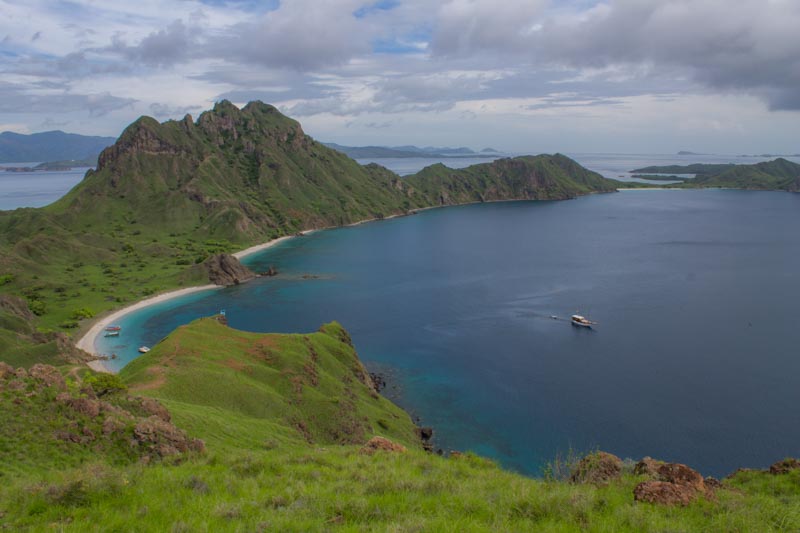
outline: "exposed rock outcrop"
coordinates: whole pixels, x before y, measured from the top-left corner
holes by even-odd
[[[622,469],[622,460],[618,457],[612,454],[605,452],[600,451],[588,455],[581,460],[572,473],[570,479],[572,483],[578,483],[605,484],[612,480],[620,477]]]
[[[139,446],[143,447],[149,457],[154,458],[161,458],[190,451],[201,452],[205,450],[205,446],[202,440],[188,438],[182,430],[154,415],[137,423],[133,431],[134,438]]]
[[[203,264],[207,272],[209,280],[214,284],[227,286],[232,285],[237,285],[255,278],[256,274],[240,263],[238,259],[232,255],[228,254],[217,254],[206,260]]]
[[[668,482],[658,481],[645,481],[636,486],[633,492],[635,501],[645,502],[666,505],[677,505],[686,506],[696,497],[696,493],[688,486]]]
[[[635,501],[639,501],[669,505],[680,505],[684,506],[701,496],[713,498],[715,489],[721,485],[714,479],[708,486],[701,474],[686,465],[677,463],[666,463],[646,457],[635,466],[634,473],[640,475],[647,475],[655,479],[641,483],[633,490]]]
[[[368,455],[372,455],[378,451],[402,453],[407,451],[406,447],[400,444],[395,443],[388,439],[378,436],[372,438],[361,448],[360,453]]]
[[[794,458],[788,458],[777,462],[770,466],[769,471],[771,474],[776,475],[788,474],[791,471],[800,469],[800,461]]]
[[[154,399],[121,395],[108,395],[99,400],[90,386],[85,384],[79,393],[67,386],[67,381],[57,368],[47,365],[37,364],[28,369],[14,369],[9,365],[0,362],[0,391],[5,392],[0,397],[0,408],[11,413],[14,420],[14,410],[36,409],[36,420],[42,420],[42,434],[49,434],[53,440],[78,446],[90,446],[94,449],[105,449],[117,447],[118,453],[147,461],[187,452],[203,452],[204,442],[187,436],[185,432],[172,424],[170,413],[161,403]]]

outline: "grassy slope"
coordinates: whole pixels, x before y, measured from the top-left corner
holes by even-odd
[[[350,344],[347,332],[336,323],[324,325],[320,332],[304,335],[255,334],[231,329],[212,319],[202,319],[176,330],[150,352],[127,365],[120,375],[136,393],[157,398],[170,408],[178,425],[207,440],[209,445],[216,448],[262,448],[266,441],[295,444],[302,442],[325,444],[363,443],[374,435],[382,435],[410,446],[419,446],[413,424],[406,413],[368,387],[369,378]]]

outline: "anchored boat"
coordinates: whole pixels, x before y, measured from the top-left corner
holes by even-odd
[[[590,328],[597,323],[592,321],[581,315],[576,314],[571,316],[571,321],[572,325],[580,327]]]

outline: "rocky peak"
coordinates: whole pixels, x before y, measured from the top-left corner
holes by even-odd
[[[97,172],[107,167],[112,167],[125,155],[149,154],[154,155],[175,155],[182,151],[180,147],[169,141],[162,131],[164,126],[151,117],[143,116],[127,127],[115,144],[103,150],[98,159]]]
[[[207,272],[209,280],[216,285],[235,285],[255,278],[256,274],[240,263],[238,259],[232,255],[228,254],[218,254],[211,257],[204,262],[204,266]]]

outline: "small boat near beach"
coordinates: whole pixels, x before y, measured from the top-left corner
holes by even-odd
[[[146,353],[150,351],[150,348],[146,346],[142,346],[137,350],[141,353]]]
[[[118,330],[107,330],[104,335],[106,337],[117,337],[120,335],[120,331]]]
[[[105,327],[105,331],[110,332],[114,332],[114,331],[118,332],[122,330],[121,326],[117,325],[109,325]]]
[[[581,315],[575,314],[571,316],[571,322],[573,326],[589,328],[598,323],[592,321]]]

